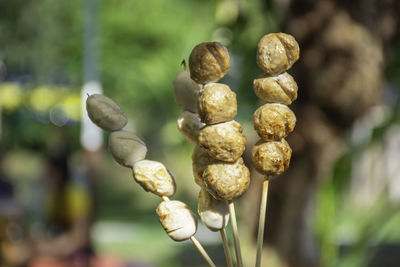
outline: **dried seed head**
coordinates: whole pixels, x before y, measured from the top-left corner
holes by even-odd
[[[207,191],[211,194],[214,198],[222,200],[231,200],[238,197],[244,193],[247,189],[249,185],[250,181],[250,173],[249,169],[245,166],[242,158],[240,158],[234,163],[217,163],[208,165],[203,174],[203,179],[205,183]]]
[[[288,34],[282,33],[272,33],[266,35],[261,38],[258,44],[257,55],[256,59],[258,66],[264,70],[267,73],[271,75],[277,75],[282,73],[289,69],[299,58],[299,47],[294,37]]]
[[[196,233],[197,227],[197,221],[195,216],[185,203],[174,200],[169,201],[165,201],[161,202],[157,208],[156,212],[159,218],[160,222],[170,238],[176,241],[183,241],[188,239]]]
[[[256,110],[253,116],[254,127],[259,136],[266,141],[269,140],[279,140],[286,137],[289,133],[293,131],[296,123],[296,119],[295,115],[287,106],[280,104],[265,104]]]
[[[203,188],[200,191],[198,198],[198,213],[200,216],[203,223],[212,231],[218,231],[224,229],[228,223],[229,219],[229,211],[227,202],[224,200],[218,200],[213,197]]]
[[[199,97],[198,108],[199,114],[202,122],[208,124],[214,124],[233,120],[237,113],[237,106],[236,95],[227,85],[219,83],[212,83],[205,86],[201,92]]]
[[[186,70],[181,70],[175,77],[173,82],[174,92],[174,96],[176,104],[183,110],[186,110],[192,112],[197,112],[197,104],[198,94],[201,86],[193,81],[190,77],[190,73]]]
[[[130,132],[126,131],[117,131],[111,133],[109,137],[109,149],[112,155],[117,162],[123,166],[128,167],[133,167],[134,163],[141,160],[145,159],[147,152],[147,148],[144,142],[138,137],[134,134]]]
[[[127,118],[125,114],[116,103],[109,98],[103,95],[99,94],[92,94],[87,99],[86,104],[88,115],[92,122],[101,128],[106,131],[117,131],[122,129],[127,123]]]
[[[203,173],[206,167],[210,164],[221,162],[211,157],[210,157],[206,150],[197,145],[194,149],[193,153],[192,154],[192,163],[193,173],[194,179],[196,183],[197,184],[202,187],[204,186],[203,177]]]
[[[292,151],[289,145],[284,138],[280,141],[269,141],[259,140],[253,148],[252,153],[252,159],[253,165],[257,171],[265,175],[269,176],[273,176],[282,174],[289,167]]]
[[[197,114],[188,111],[185,111],[178,117],[177,121],[177,125],[178,129],[186,139],[190,142],[197,143],[198,138],[201,127],[203,126]]]
[[[161,197],[164,196],[171,197],[175,192],[175,182],[172,176],[162,163],[154,161],[148,160],[142,160],[135,163],[133,167],[133,174],[135,181],[139,183],[143,187],[145,191],[149,191]]]
[[[268,103],[280,103],[286,105],[290,105],[293,101],[297,99],[297,93],[298,89],[297,84],[291,75],[286,72],[277,76],[260,78],[254,80],[253,85],[254,91],[257,96],[262,100]]]
[[[221,123],[207,126],[200,131],[199,140],[199,145],[205,149],[209,155],[215,159],[227,162],[234,162],[240,158],[243,153],[245,149],[246,137],[241,133],[242,131],[241,125],[235,121],[231,121],[229,122]]]
[[[222,78],[230,69],[230,59],[228,51],[226,47],[221,44],[217,42],[206,42],[198,45],[193,49],[190,55],[189,60],[190,76],[196,83],[200,84],[204,84],[212,82],[216,82]]]

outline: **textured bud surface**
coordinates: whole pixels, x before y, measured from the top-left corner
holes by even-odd
[[[159,196],[164,196],[171,197],[175,192],[175,183],[174,179],[162,163],[154,161],[148,160],[143,160],[135,163],[133,167],[133,174],[135,181],[139,183],[143,187],[145,191],[149,191]]]
[[[190,55],[189,60],[190,76],[196,83],[200,84],[204,84],[212,82],[216,82],[222,78],[230,69],[230,59],[228,51],[226,47],[221,44],[217,42],[206,42],[198,45],[193,49]]]
[[[203,179],[203,173],[205,169],[209,164],[221,162],[217,160],[209,156],[209,155],[206,150],[197,145],[194,149],[193,153],[192,154],[192,162],[193,174],[195,182],[200,186],[204,186]]]
[[[178,241],[183,241],[188,239],[196,233],[197,227],[197,221],[195,216],[185,203],[174,200],[169,201],[165,201],[161,202],[157,208],[156,212],[163,227],[171,239]]]
[[[92,94],[87,99],[86,104],[88,115],[92,122],[101,128],[106,131],[117,131],[122,129],[127,123],[127,118],[125,114],[116,103],[109,98],[103,95],[99,94]]]
[[[212,83],[206,85],[203,89],[200,94],[198,106],[198,111],[202,122],[208,124],[214,124],[233,120],[237,113],[237,106],[236,95],[227,85],[219,83]]]

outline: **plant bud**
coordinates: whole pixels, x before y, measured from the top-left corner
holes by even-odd
[[[284,138],[280,141],[269,141],[259,140],[253,148],[252,153],[252,159],[253,165],[258,172],[267,176],[273,176],[282,174],[289,167],[292,151],[289,145]]]
[[[250,181],[250,173],[249,169],[245,166],[242,158],[240,158],[234,163],[217,163],[208,165],[203,174],[203,179],[205,183],[207,191],[211,194],[214,198],[222,200],[231,200],[238,197],[244,193],[247,189],[249,185]]]
[[[134,134],[130,132],[126,131],[117,131],[111,133],[109,137],[109,149],[112,155],[117,162],[123,166],[128,167],[133,167],[134,163],[141,160],[145,159],[147,152],[147,148],[144,142],[138,137]]]
[[[292,76],[286,72],[277,76],[255,79],[253,83],[254,92],[260,99],[268,103],[280,103],[286,105],[290,105],[293,101],[297,99],[297,94],[298,88],[296,83]]]
[[[195,216],[185,203],[174,200],[169,201],[165,201],[161,202],[157,208],[156,212],[162,225],[164,229],[171,239],[175,241],[183,241],[188,239],[196,233],[197,227],[197,221]]]
[[[209,155],[206,150],[197,145],[194,149],[193,153],[192,154],[192,162],[193,174],[196,185],[197,184],[202,187],[204,186],[203,179],[203,173],[206,167],[210,164],[219,162],[221,162],[217,160],[209,156]]]
[[[201,92],[199,97],[198,108],[199,114],[202,122],[209,125],[233,120],[237,113],[237,106],[236,95],[227,85],[219,83],[212,83],[206,85]]]
[[[164,196],[171,197],[175,192],[175,182],[172,176],[162,163],[154,161],[148,160],[142,160],[135,163],[133,167],[133,174],[135,181],[141,185],[145,191],[151,192],[161,197]]]
[[[287,106],[280,104],[265,104],[256,110],[253,116],[254,128],[260,137],[266,141],[269,140],[279,140],[286,137],[289,133],[293,131],[296,123],[296,119],[295,115]]]
[[[198,199],[198,213],[200,216],[203,223],[212,231],[218,231],[223,229],[227,226],[229,219],[229,211],[227,202],[224,200],[218,200],[213,197],[203,188],[200,191]]]
[[[193,81],[190,77],[190,73],[186,70],[181,70],[175,77],[173,82],[174,92],[174,96],[176,104],[183,110],[185,110],[196,113],[197,111],[197,104],[198,94],[201,86]]]
[[[274,76],[282,73],[289,69],[299,58],[299,47],[294,37],[288,34],[282,33],[273,33],[265,35],[261,38],[258,44],[257,55],[256,59],[258,66],[264,70],[267,73]]]
[[[199,140],[199,145],[205,149],[209,155],[215,159],[227,162],[235,162],[243,153],[245,149],[246,137],[241,133],[242,129],[240,123],[233,121],[212,125],[207,126],[200,131]]]
[[[230,59],[228,51],[226,47],[221,44],[217,42],[206,42],[198,45],[193,49],[190,55],[189,60],[190,75],[192,80],[199,84],[206,84],[212,82],[216,82],[222,78],[230,69]]]
[[[197,143],[198,138],[200,130],[202,126],[202,124],[197,114],[188,111],[185,111],[178,117],[177,121],[177,125],[178,129],[185,138],[187,140],[190,142]]]
[[[93,94],[88,97],[86,103],[88,115],[91,120],[99,127],[106,131],[117,131],[122,129],[127,123],[127,118],[125,114],[116,103],[109,98],[103,95],[99,94]]]

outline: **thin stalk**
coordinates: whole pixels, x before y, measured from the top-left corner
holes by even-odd
[[[265,223],[266,212],[267,202],[268,188],[269,180],[265,179],[263,183],[263,188],[262,192],[260,208],[259,219],[258,235],[257,240],[257,248],[256,263],[255,267],[260,267],[261,265],[262,252]]]
[[[233,267],[233,265],[230,252],[228,243],[225,230],[224,228],[220,230],[221,237],[223,245],[225,255],[228,267]]]
[[[234,244],[237,262],[237,266],[239,267],[243,267],[243,264],[242,259],[240,246],[239,239],[237,224],[236,218],[234,205],[232,201],[229,201],[229,210],[231,222],[233,236],[234,238]]]
[[[206,261],[210,267],[216,267],[216,266],[207,253],[198,240],[193,236],[190,237],[190,238],[193,243],[203,257]]]

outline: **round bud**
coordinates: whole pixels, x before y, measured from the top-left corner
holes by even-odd
[[[206,85],[201,92],[199,98],[198,107],[198,111],[202,122],[208,124],[214,124],[233,120],[237,113],[237,106],[236,95],[227,85],[219,83],[212,83]]]
[[[269,140],[279,140],[286,137],[289,133],[293,131],[296,123],[296,119],[295,115],[287,106],[280,104],[265,104],[256,110],[253,116],[254,127],[259,136],[266,141]]]
[[[240,123],[233,121],[212,125],[207,126],[200,131],[199,140],[199,145],[205,149],[209,155],[215,159],[227,162],[235,162],[243,153],[245,149],[246,137],[241,133],[242,129]]]
[[[217,160],[209,156],[209,155],[206,150],[197,145],[194,149],[193,153],[192,154],[192,164],[194,179],[196,183],[197,184],[202,187],[203,185],[204,187],[203,178],[203,173],[206,167],[210,164],[219,162],[221,162]]]
[[[214,198],[222,200],[231,200],[238,197],[244,193],[247,189],[249,185],[250,181],[250,173],[249,169],[245,166],[242,158],[240,158],[234,163],[227,163],[225,162],[212,164],[208,165],[203,174],[203,179],[205,183],[207,191],[211,194]]]
[[[257,55],[256,59],[258,66],[264,70],[267,73],[271,75],[277,75],[282,73],[289,69],[299,58],[299,47],[294,37],[288,34],[282,33],[272,33],[266,35],[261,38],[258,44]]]
[[[227,202],[224,200],[218,200],[213,197],[203,188],[200,191],[198,198],[198,213],[203,223],[212,231],[218,231],[223,229],[227,226],[229,219],[229,211]]]
[[[297,99],[297,93],[298,89],[297,84],[291,75],[286,72],[277,76],[255,79],[253,83],[254,92],[260,99],[268,103],[280,103],[286,105],[290,105],[293,101]]]
[[[175,77],[173,82],[174,92],[174,96],[176,104],[183,110],[187,110],[191,112],[197,112],[197,105],[198,93],[201,87],[201,86],[193,81],[190,77],[190,73],[186,70],[181,70]]]
[[[147,152],[147,148],[144,142],[138,137],[134,134],[130,132],[126,131],[117,131],[111,133],[109,137],[109,149],[112,155],[117,162],[123,166],[128,167],[133,167],[134,163],[141,160],[145,159]]]
[[[106,131],[117,131],[122,129],[127,123],[127,118],[125,114],[116,103],[109,98],[103,95],[99,94],[93,94],[88,97],[86,103],[87,110],[89,118],[99,127]]]
[[[203,126],[197,114],[188,111],[184,111],[178,118],[177,121],[177,125],[178,129],[185,138],[187,140],[190,142],[197,143],[198,138],[201,127]]]
[[[135,181],[141,185],[145,191],[151,192],[161,197],[164,196],[171,197],[175,192],[175,182],[172,176],[162,163],[154,161],[148,160],[142,160],[135,163],[133,167],[133,174]]]
[[[280,141],[269,141],[259,140],[253,148],[252,153],[252,159],[253,165],[257,171],[267,176],[273,176],[282,174],[289,167],[292,151],[289,145],[284,138]]]
[[[185,203],[174,200],[169,201],[165,201],[161,202],[157,208],[156,212],[162,225],[164,229],[171,239],[175,241],[183,241],[188,239],[196,233],[197,227],[197,221],[195,216]]]
[[[217,42],[206,42],[198,45],[193,49],[190,55],[189,60],[190,75],[192,80],[199,84],[204,84],[212,82],[216,82],[222,78],[230,69],[230,59],[228,51],[226,47],[221,44]]]

